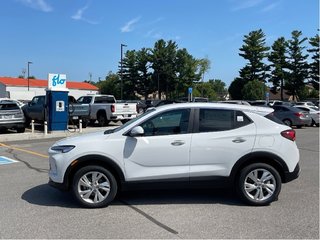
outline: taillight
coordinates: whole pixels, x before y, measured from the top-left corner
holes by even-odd
[[[115,105],[113,103],[111,106],[111,112],[115,112]]]
[[[286,130],[281,132],[281,134],[283,137],[288,139],[292,141],[295,141],[296,137],[296,134],[294,130],[290,129],[291,130]]]
[[[302,117],[303,115],[303,113],[301,112],[297,112],[293,114],[296,115],[298,117]]]

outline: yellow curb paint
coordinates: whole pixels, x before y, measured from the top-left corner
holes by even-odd
[[[15,150],[27,153],[38,156],[45,158],[47,158],[50,156],[42,154],[32,151],[20,148],[15,147],[1,143],[0,144],[0,148],[1,146],[6,148]]]

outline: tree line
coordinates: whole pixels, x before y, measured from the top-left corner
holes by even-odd
[[[223,100],[229,91],[231,99],[244,99],[249,100],[264,99],[269,85],[272,92],[280,92],[281,98],[284,99],[284,93],[302,98],[311,97],[319,97],[319,35],[310,38],[302,37],[302,32],[296,30],[291,33],[291,39],[287,40],[283,37],[278,38],[270,47],[266,45],[266,37],[263,31],[259,29],[244,36],[239,55],[248,62],[239,72],[239,76],[234,79],[227,91],[225,82],[219,79],[211,79],[204,81],[205,74],[210,68],[210,62],[207,58],[199,59],[194,58],[185,48],[179,49],[175,41],[158,40],[152,48],[143,48],[139,50],[127,50],[123,59],[122,66],[117,73],[109,72],[104,80],[96,83],[102,93],[111,93],[120,99],[122,88],[124,99],[148,98],[152,93],[154,98],[160,98],[174,99],[187,96],[188,88],[192,87],[194,96],[207,97],[211,100]],[[312,84],[314,89],[311,93],[305,89],[306,84]],[[306,47],[307,42],[311,45]]]
[[[286,40],[284,37],[280,37],[274,41],[271,47],[266,46],[266,37],[261,28],[244,36],[243,44],[240,50],[239,55],[249,62],[239,71],[239,77],[235,78],[228,90],[233,99],[245,99],[249,100],[264,99],[267,88],[266,84],[271,85],[271,91],[274,93],[280,92],[281,100],[284,100],[284,93],[293,96],[293,99],[299,98],[302,99],[309,97],[319,98],[319,35],[317,34],[310,38],[302,37],[302,32],[297,30],[292,31],[291,35],[291,39]],[[314,89],[310,93],[306,86],[308,84],[312,85]],[[308,49],[305,42],[309,42],[310,46]]]

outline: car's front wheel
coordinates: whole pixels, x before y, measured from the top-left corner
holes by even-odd
[[[271,166],[267,164],[261,163],[256,163],[247,166],[241,170],[238,180],[237,189],[239,195],[243,200],[251,205],[260,206],[264,206],[269,204],[277,199],[281,189],[281,178],[277,170],[276,170]]]
[[[75,175],[73,181],[72,189],[74,195],[80,204],[86,207],[93,208],[105,207],[113,200],[117,193],[117,182],[115,178],[112,173],[103,167],[93,165],[84,167],[78,170]]]

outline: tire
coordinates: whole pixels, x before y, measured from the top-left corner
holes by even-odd
[[[291,127],[292,125],[292,121],[289,119],[284,119],[283,122],[284,124]]]
[[[80,204],[85,207],[90,208],[97,208],[104,207],[108,206],[110,202],[114,199],[117,193],[117,182],[113,174],[106,169],[102,167],[93,165],[89,165],[78,170],[73,178],[72,191],[75,197]]]
[[[311,127],[317,124],[316,123],[312,118],[312,122],[310,126]]]
[[[24,133],[25,131],[25,127],[19,127],[21,128],[17,128],[17,133]]]
[[[299,129],[301,129],[303,125],[297,125],[296,127]]]
[[[237,191],[239,196],[242,200],[250,205],[259,206],[263,206],[268,205],[272,202],[278,199],[279,194],[281,189],[281,179],[279,173],[271,166],[267,164],[261,163],[254,163],[243,168],[240,172],[236,186],[237,186]]]
[[[109,122],[107,119],[105,114],[100,113],[97,118],[98,122],[98,126],[100,127],[107,126]]]
[[[319,127],[319,123],[316,123],[316,127]]]

